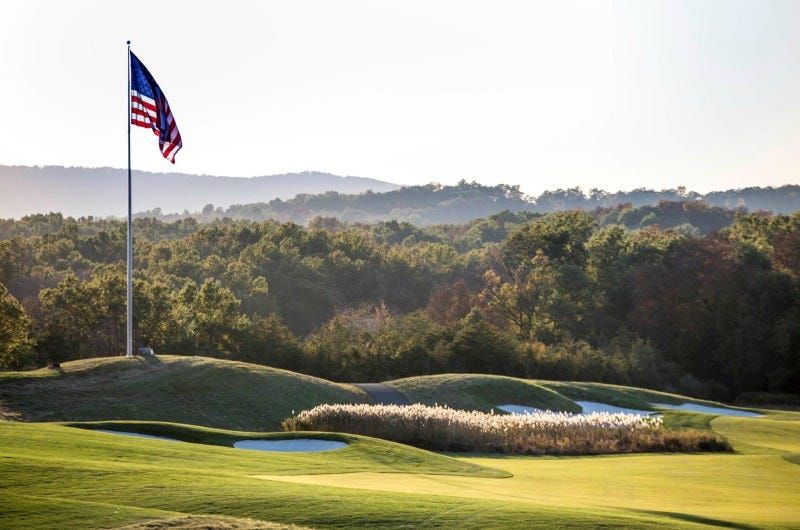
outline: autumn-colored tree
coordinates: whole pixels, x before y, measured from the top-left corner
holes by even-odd
[[[451,324],[465,317],[474,306],[473,296],[470,292],[466,282],[462,278],[453,283],[448,285],[440,285],[433,290],[426,306],[425,311],[432,320],[440,324]]]

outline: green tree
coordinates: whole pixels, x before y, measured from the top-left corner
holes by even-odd
[[[303,371],[307,370],[307,362],[301,343],[275,313],[266,316],[254,318],[250,327],[247,342],[243,345],[239,360],[294,370]]]
[[[207,280],[198,288],[193,284],[184,288],[179,295],[179,302],[176,307],[176,318],[185,333],[183,354],[204,355],[232,358],[236,358],[240,352],[243,334],[250,324],[249,318],[239,312],[239,302],[230,290],[224,287],[217,280]]]
[[[484,276],[486,286],[481,295],[482,299],[508,323],[523,342],[530,342],[535,339],[551,338],[555,331],[555,323],[552,319],[552,312],[555,306],[557,291],[557,273],[551,262],[541,251],[537,251],[533,258],[527,263],[512,271],[506,281],[494,270],[487,271]]]
[[[519,344],[513,338],[497,329],[483,318],[477,310],[473,310],[464,320],[462,327],[456,332],[449,346],[451,368],[460,372],[488,373],[499,374],[512,374],[519,371],[521,358]]]
[[[35,361],[33,350],[33,341],[29,335],[31,323],[22,306],[8,291],[4,285],[0,283],[0,369],[5,370],[20,369],[30,367]]]

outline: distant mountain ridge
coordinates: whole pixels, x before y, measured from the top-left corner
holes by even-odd
[[[333,191],[345,194],[356,194],[368,191],[383,192],[399,189],[399,185],[374,179],[308,171],[249,178],[133,171],[134,211],[141,211],[159,208],[165,212],[197,211],[209,203],[225,207],[236,203],[268,202],[276,198],[289,199],[299,194],[317,194]],[[17,218],[29,214],[53,211],[72,216],[120,216],[126,214],[126,170],[114,168],[94,168],[47,166],[40,167],[0,165],[0,218]]]
[[[134,172],[134,212],[137,217],[154,217],[167,222],[190,216],[202,222],[228,217],[233,219],[290,221],[303,225],[316,217],[335,218],[347,222],[405,221],[418,226],[465,223],[505,211],[541,214],[556,211],[654,207],[665,201],[673,203],[701,203],[709,207],[725,209],[730,213],[722,215],[729,222],[736,211],[767,211],[784,214],[800,211],[800,185],[730,189],[701,194],[684,188],[655,190],[643,188],[627,191],[607,192],[596,188],[584,193],[579,187],[546,191],[535,197],[524,194],[519,187],[505,184],[490,186],[464,181],[452,186],[435,184],[403,186],[369,178],[337,176],[329,173],[307,172],[247,178],[165,173]],[[125,171],[120,169],[7,166],[0,165],[0,218],[17,218],[34,213],[60,212],[66,216],[125,216]],[[631,216],[626,211],[617,215]]]
[[[703,195],[683,188],[658,190],[640,189],[610,193],[595,189],[586,194],[578,188],[547,191],[536,197],[527,196],[516,186],[505,185],[485,186],[478,183],[462,181],[453,187],[434,184],[406,187],[382,193],[343,194],[335,192],[320,194],[303,194],[289,200],[276,199],[272,201],[231,205],[227,208],[208,209],[192,213],[191,217],[203,222],[224,218],[260,221],[266,220],[289,221],[304,225],[316,217],[331,218],[353,223],[369,223],[389,221],[403,221],[419,226],[468,223],[475,219],[488,217],[504,211],[538,214],[569,210],[606,211],[605,217],[610,214],[630,217],[629,210],[653,207],[668,203],[675,205],[688,212],[701,208],[716,208],[721,217],[718,221],[728,225],[737,211],[767,211],[778,214],[786,214],[800,211],[800,186],[758,187],[711,192]],[[187,216],[182,214],[164,214],[158,210],[136,214],[142,217],[156,217],[164,221],[172,221]],[[646,217],[639,221],[642,227],[652,222]]]

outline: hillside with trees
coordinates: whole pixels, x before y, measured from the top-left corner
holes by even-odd
[[[378,380],[443,372],[485,372],[535,378],[603,381],[685,392],[700,397],[730,399],[752,392],[796,392],[800,385],[800,216],[737,212],[687,201],[640,208],[629,206],[582,211],[501,213],[467,223],[422,227],[403,222],[347,223],[331,218],[313,218],[308,225],[223,219],[201,224],[191,218],[170,223],[148,217],[135,220],[135,344],[152,346],[157,353],[206,355],[287,368],[341,381]],[[125,224],[119,220],[74,219],[52,214],[0,222],[0,363],[4,369],[28,368],[73,359],[119,354],[125,350]],[[674,228],[641,223],[648,216]]]
[[[709,227],[698,227],[703,234],[731,223],[735,211],[763,211],[788,214],[800,210],[800,186],[785,186],[777,188],[751,188],[710,193],[703,195],[682,188],[656,191],[644,189],[613,193],[595,189],[587,193],[577,188],[545,192],[535,197],[526,196],[519,187],[505,185],[487,186],[463,181],[454,186],[435,185],[411,186],[381,193],[369,191],[359,194],[345,194],[333,191],[320,194],[301,194],[289,200],[277,199],[267,202],[235,204],[225,208],[209,204],[195,213],[166,214],[162,208],[143,212],[137,215],[168,221],[191,217],[203,223],[224,218],[256,221],[273,220],[304,225],[316,217],[335,217],[342,221],[354,223],[371,223],[394,220],[407,222],[420,226],[466,223],[505,211],[539,213],[575,210],[615,212],[622,217],[613,221],[632,228],[657,224],[670,227],[692,222],[694,212],[704,213],[708,207],[718,214]],[[666,225],[664,217],[656,218],[661,203],[681,204],[684,212],[674,209]],[[642,217],[625,219],[625,215],[634,209]]]

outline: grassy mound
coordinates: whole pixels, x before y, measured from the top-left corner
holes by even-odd
[[[727,407],[723,404],[696,399],[677,394],[626,386],[601,383],[546,381],[535,381],[540,385],[555,391],[573,400],[581,400],[601,402],[617,406],[645,410],[657,410],[649,403],[661,403],[677,405],[684,403],[691,403],[719,407]]]
[[[582,408],[557,392],[531,381],[503,376],[475,374],[443,374],[441,375],[423,376],[394,380],[387,383],[407,396],[410,402],[428,405],[446,405],[452,408],[487,412],[504,404],[516,404],[557,411],[580,412]]]
[[[231,448],[236,441],[248,439],[270,439],[274,440],[304,438],[335,440],[347,443],[348,447],[340,450],[314,453],[268,453],[270,470],[277,472],[291,472],[295,469],[314,469],[318,472],[351,472],[369,470],[416,472],[435,474],[452,474],[491,477],[504,477],[509,475],[495,470],[473,465],[439,454],[388,441],[351,434],[320,432],[256,432],[227,430],[175,423],[131,421],[108,421],[104,422],[71,422],[64,426],[84,429],[83,433],[92,440],[116,444],[121,442],[139,448],[140,438],[121,437],[91,431],[96,429],[111,430],[161,436],[191,443]],[[186,452],[208,449],[199,445],[171,444],[171,448]],[[244,450],[249,454],[248,463],[264,459],[265,453]]]
[[[412,403],[420,403],[428,405],[441,404],[454,408],[487,412],[500,405],[511,404],[527,406],[548,410],[570,412],[581,412],[581,407],[574,401],[590,401],[639,410],[657,411],[650,403],[680,404],[689,403],[718,407],[727,406],[716,402],[699,400],[676,394],[619,385],[597,383],[530,380],[502,376],[475,374],[443,374],[394,380],[387,383],[405,394]],[[674,420],[682,417],[680,413],[667,412],[665,416],[667,426],[688,426]],[[693,421],[699,421],[696,414],[685,416]]]
[[[365,393],[355,387],[283,370],[245,363],[198,357],[164,356],[155,358],[97,358],[64,363],[60,370],[44,369],[28,372],[0,372],[0,418],[33,421],[149,420],[197,424],[223,428],[254,430],[278,430],[282,420],[297,411],[323,403],[358,403],[366,401]]]

